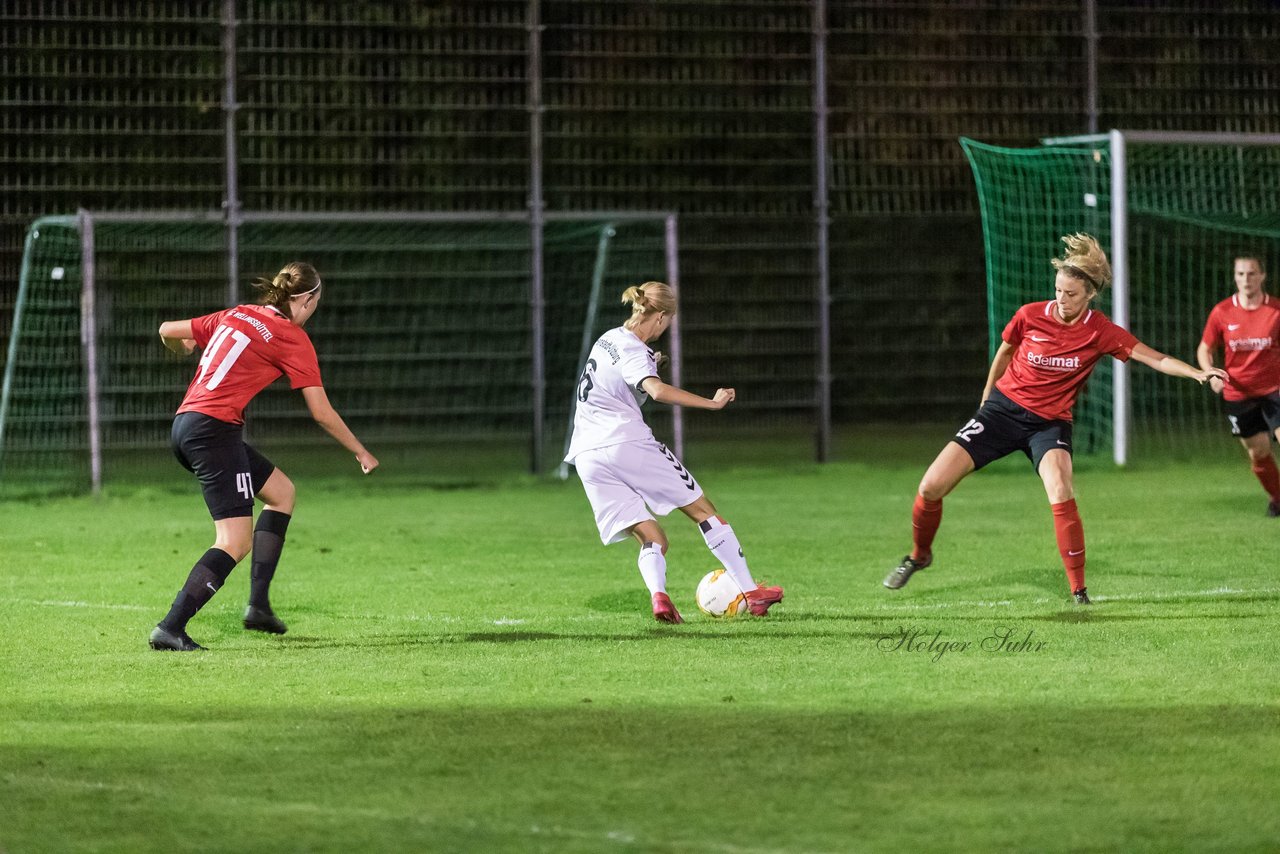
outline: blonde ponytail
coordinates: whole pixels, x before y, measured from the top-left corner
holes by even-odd
[[[1052,262],[1054,268],[1082,281],[1092,287],[1095,293],[1100,291],[1110,283],[1112,274],[1107,257],[1096,239],[1089,234],[1077,233],[1060,238],[1066,247],[1062,258],[1054,258]]]
[[[621,303],[631,305],[631,316],[624,324],[625,328],[632,329],[648,315],[657,312],[675,314],[676,302],[674,290],[668,285],[662,282],[650,281],[637,286],[631,286],[624,290],[621,297]]]

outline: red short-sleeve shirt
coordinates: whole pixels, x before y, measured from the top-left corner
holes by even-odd
[[[177,412],[199,412],[230,423],[243,424],[243,409],[256,394],[281,376],[287,376],[293,389],[322,385],[315,348],[304,330],[270,306],[238,305],[233,308],[192,319],[193,336],[202,353],[197,371]]]
[[[1234,401],[1266,396],[1280,390],[1280,303],[1264,293],[1262,305],[1252,309],[1241,307],[1238,294],[1222,301],[1210,311],[1202,337],[1202,342],[1212,348],[1223,347],[1225,368],[1230,380],[1223,388],[1223,399]]]
[[[995,387],[1012,400],[1041,418],[1072,421],[1072,407],[1095,365],[1102,356],[1111,355],[1122,361],[1127,361],[1139,339],[1115,324],[1099,311],[1087,310],[1084,317],[1069,326],[1060,320],[1054,300],[1025,305],[1017,311],[1002,333],[1003,340],[1015,348],[1011,363]]]

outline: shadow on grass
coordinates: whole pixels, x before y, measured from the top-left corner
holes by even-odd
[[[462,632],[435,634],[394,633],[372,635],[360,638],[327,638],[302,636],[281,638],[275,641],[280,647],[298,650],[323,649],[362,649],[424,647],[445,645],[482,644],[504,645],[548,643],[713,643],[729,639],[766,640],[772,643],[818,639],[880,639],[886,631],[769,631],[765,630],[747,631],[727,630],[716,625],[702,625],[697,627],[659,627],[631,632],[574,632],[502,631]]]
[[[744,705],[742,691],[728,687],[700,696],[701,706],[619,704],[607,696],[575,696],[556,706],[428,706],[320,708],[261,691],[243,705],[221,706],[147,696],[130,703],[65,704],[52,721],[46,704],[6,701],[4,717],[29,733],[23,743],[0,743],[6,811],[4,842],[12,850],[364,850],[601,851],[627,845],[645,851],[829,851],[866,850],[1074,850],[1177,849],[1264,850],[1280,835],[1274,757],[1280,753],[1280,709],[1244,705],[1096,708],[1009,704],[938,709],[803,711]],[[733,840],[750,846],[726,845],[722,811],[706,807],[729,788],[738,804],[769,804],[733,813]],[[174,797],[175,779],[189,781],[191,796]]]

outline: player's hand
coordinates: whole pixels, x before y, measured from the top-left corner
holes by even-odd
[[[366,451],[361,454],[355,455],[358,462],[364,474],[370,473],[379,466],[379,461],[370,452]]]
[[[1213,377],[1211,376],[1208,381],[1208,384],[1211,390],[1216,394],[1221,394],[1225,386],[1225,381],[1217,377]]]
[[[1228,379],[1226,372],[1219,368],[1211,368],[1200,372],[1196,379],[1202,384],[1208,381],[1211,388],[1217,393],[1221,391],[1221,385],[1215,389],[1212,381],[1215,379],[1219,380],[1220,384],[1224,384]]]
[[[658,369],[663,369],[669,364],[670,360],[667,355],[660,351],[655,351],[654,356],[655,364]]]
[[[736,393],[734,389],[718,388],[712,400],[714,410],[720,410],[736,399]]]

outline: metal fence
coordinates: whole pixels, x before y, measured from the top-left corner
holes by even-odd
[[[0,481],[17,493],[24,483],[42,489],[101,489],[107,467],[121,469],[134,450],[163,448],[168,442],[171,409],[192,365],[156,352],[155,329],[165,318],[197,316],[246,300],[241,287],[227,294],[227,240],[233,235],[246,266],[271,265],[284,252],[313,260],[325,280],[329,307],[307,328],[321,350],[325,385],[358,435],[381,446],[453,445],[474,440],[526,448],[531,472],[547,473],[567,450],[581,370],[593,341],[618,322],[602,305],[656,269],[679,288],[676,216],[638,212],[546,213],[539,258],[532,258],[529,215],[518,213],[240,212],[232,229],[219,211],[116,212],[99,214],[83,210],[74,216],[43,217],[30,230],[0,393]],[[256,442],[301,442],[297,427],[305,412],[283,382],[258,395],[246,424]],[[655,426],[680,454],[683,441],[683,408],[654,413]],[[682,342],[678,317],[664,340],[672,383],[682,383]],[[540,307],[529,299],[528,270],[541,270],[545,293]]]
[[[213,208],[300,211],[399,210],[671,210],[680,214],[686,381],[695,386],[737,385],[743,422],[814,431],[822,453],[825,411],[836,421],[951,418],[971,408],[986,367],[982,250],[975,198],[957,137],[1014,145],[1099,128],[1280,132],[1280,97],[1273,58],[1280,52],[1280,6],[1265,0],[1112,4],[1093,0],[964,0],[943,4],[894,0],[467,0],[341,4],[313,0],[13,0],[0,11],[4,56],[0,84],[7,107],[0,117],[0,336],[8,334],[22,233],[36,216],[87,209]]]

